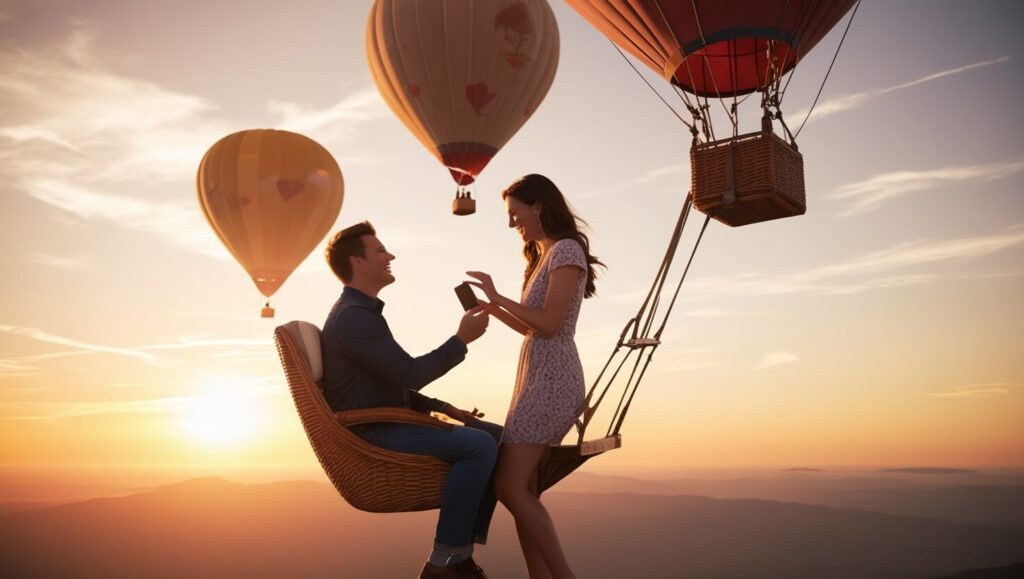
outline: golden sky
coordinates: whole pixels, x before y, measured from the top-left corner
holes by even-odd
[[[518,295],[522,270],[519,240],[508,228],[498,192],[522,173],[539,172],[552,177],[592,228],[593,252],[608,265],[595,299],[585,302],[576,336],[589,380],[593,379],[651,282],[689,184],[688,133],[603,38],[565,5],[552,3],[561,30],[561,59],[553,87],[538,111],[490,164],[475,186],[478,214],[462,219],[449,214],[452,180],[385,107],[367,71],[362,35],[370,2],[111,2],[0,2],[0,469],[275,469],[318,475],[288,395],[271,340],[274,325],[298,318],[321,324],[341,288],[315,251],[275,296],[276,320],[259,319],[262,298],[207,225],[195,200],[195,172],[202,155],[221,135],[265,126],[302,132],[330,149],[345,175],[345,200],[336,229],[369,218],[392,253],[397,283],[381,292],[390,325],[406,350],[419,355],[452,335],[462,312],[451,290],[469,270],[487,270],[505,295]],[[594,462],[603,469],[859,465],[938,466],[1021,466],[1024,451],[1024,142],[1024,117],[1017,106],[1024,83],[1024,48],[1014,27],[1024,15],[1016,2],[864,2],[800,143],[806,167],[808,213],[802,217],[735,229],[711,223],[657,355],[624,427],[625,447]],[[514,382],[519,336],[496,323],[463,363],[424,392],[502,420]],[[803,119],[839,42],[840,24],[798,68],[786,100],[787,119]],[[756,129],[756,105],[743,121]]]

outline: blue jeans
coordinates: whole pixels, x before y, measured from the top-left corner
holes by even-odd
[[[392,451],[433,456],[447,462],[450,466],[442,495],[442,503],[436,531],[435,541],[451,547],[460,547],[474,542],[482,544],[486,543],[488,529],[496,504],[492,476],[497,457],[497,441],[501,438],[502,426],[474,419],[465,426],[455,426],[451,432],[438,428],[407,424],[383,423],[370,424],[360,428],[357,434],[369,443]]]

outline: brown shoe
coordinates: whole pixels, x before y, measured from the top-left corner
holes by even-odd
[[[470,557],[460,563],[444,567],[435,566],[427,562],[420,574],[420,579],[488,579],[483,570],[479,567],[471,557]]]

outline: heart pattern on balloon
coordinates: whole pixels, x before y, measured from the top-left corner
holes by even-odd
[[[421,91],[419,86],[413,83],[407,83],[407,89],[408,93],[412,95],[415,99],[419,97]]]
[[[243,208],[247,207],[251,201],[251,199],[247,196],[240,196],[239,199],[240,206]]]
[[[479,116],[482,110],[495,98],[496,93],[491,92],[485,83],[481,82],[476,84],[467,85],[465,91],[467,100]]]
[[[303,191],[305,185],[301,180],[291,179],[279,178],[276,183],[278,191],[282,198],[286,202]]]

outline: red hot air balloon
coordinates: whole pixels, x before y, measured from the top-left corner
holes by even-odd
[[[691,151],[693,205],[727,225],[741,225],[805,213],[803,161],[780,111],[780,82],[858,0],[567,0],[568,4],[617,45],[680,89],[695,122],[689,127],[695,139]],[[764,111],[761,133],[738,135],[738,96],[761,90]],[[732,137],[712,141],[708,99],[732,99],[732,108],[725,107],[733,124]],[[789,139],[786,143],[772,132],[772,119],[780,121]],[[696,105],[685,94],[695,95]],[[707,142],[700,142],[702,128]]]
[[[475,204],[464,187],[471,184],[498,151],[532,115],[550,88],[558,64],[559,34],[554,15],[546,0],[466,0],[455,2],[432,0],[375,0],[367,23],[366,46],[371,73],[385,102],[420,142],[448,169],[460,189],[453,204],[453,213],[466,214],[474,212]]]

